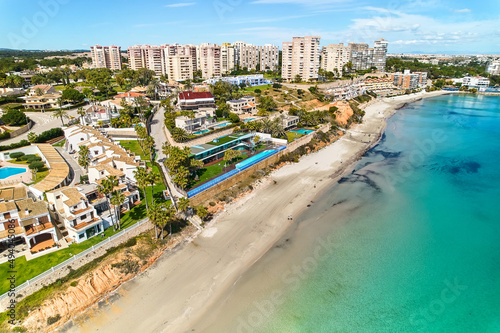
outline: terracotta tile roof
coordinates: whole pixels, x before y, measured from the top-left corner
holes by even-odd
[[[132,97],[141,97],[139,96],[145,97],[146,95],[142,93],[132,92],[129,92],[125,93],[114,96],[115,99],[118,99]]]
[[[20,219],[24,219],[34,217],[45,214],[48,214],[48,209],[44,201],[39,201],[35,202],[30,197],[29,199],[21,200],[16,202]],[[28,212],[26,215],[26,211]]]
[[[3,202],[1,203],[0,204],[0,213],[8,212],[10,211],[17,210],[17,207],[15,203],[13,202]]]
[[[17,187],[1,189],[0,192],[0,199],[2,199],[6,201],[27,199],[27,192],[25,187],[23,186],[15,186]]]
[[[179,95],[179,100],[185,100],[204,99],[212,99],[215,97],[209,92],[200,92],[184,91],[186,92],[181,92]]]

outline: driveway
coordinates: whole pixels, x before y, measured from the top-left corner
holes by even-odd
[[[26,116],[27,116],[35,123],[31,129],[31,130],[19,136],[12,138],[6,140],[0,141],[0,145],[7,145],[18,142],[24,139],[27,140],[28,134],[31,131],[38,135],[45,131],[49,130],[56,127],[61,127],[62,125],[60,118],[56,118],[52,117],[53,112],[25,112]],[[70,117],[78,117],[77,108],[72,110],[68,110],[67,112]],[[70,119],[64,119],[65,125]]]

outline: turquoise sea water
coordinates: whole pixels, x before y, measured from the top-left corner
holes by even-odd
[[[484,96],[442,96],[415,103],[401,110],[390,120],[384,138],[358,164],[354,172],[328,191],[300,218],[296,227],[256,264],[256,273],[270,275],[268,281],[246,293],[235,290],[228,302],[245,303],[237,317],[219,325],[224,331],[253,332],[500,332],[500,98]],[[251,271],[237,283],[244,289],[248,281],[256,277]],[[293,256],[291,265],[286,256]]]

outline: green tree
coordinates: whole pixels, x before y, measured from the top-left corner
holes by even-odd
[[[178,208],[180,212],[186,213],[188,210],[190,206],[190,202],[188,198],[182,197],[178,200]]]
[[[76,103],[83,101],[83,100],[85,97],[84,95],[77,90],[76,89],[68,88],[69,89],[65,89],[62,94],[62,99],[70,101]]]
[[[134,172],[134,176],[136,180],[137,184],[137,186],[143,190],[144,198],[146,205],[147,212],[149,209],[147,197],[146,192],[146,188],[149,184],[148,176],[149,176],[148,170],[144,169],[146,168],[139,167]]]
[[[114,230],[116,230],[115,220],[114,222],[113,214],[111,214],[111,208],[110,199],[111,195],[114,191],[114,187],[118,186],[118,179],[114,176],[108,176],[108,177],[102,180],[100,185],[98,185],[98,192],[106,197],[108,205],[108,210],[111,217],[111,220]]]
[[[27,137],[29,142],[32,143],[34,143],[37,139],[37,135],[33,132],[29,132]]]
[[[224,160],[226,165],[241,155],[241,152],[236,150],[235,150],[230,149],[225,152],[223,160]]]
[[[65,125],[64,122],[64,118],[68,119],[69,117],[69,116],[66,110],[65,110],[60,107],[60,108],[54,111],[53,110],[52,117],[56,118],[60,118],[61,121],[63,126]]]
[[[39,161],[34,161],[30,163],[28,167],[31,169],[35,177],[35,182],[37,179],[37,172],[42,169],[45,165],[43,162]]]
[[[115,211],[117,215],[117,219],[118,229],[121,229],[121,205],[125,204],[126,199],[125,195],[122,193],[118,191],[114,191],[112,194],[110,201],[113,206],[115,207]]]
[[[88,172],[88,168],[90,164],[90,151],[87,145],[80,145],[78,154],[79,152],[78,161],[79,165],[86,169]]]
[[[21,126],[27,124],[28,120],[28,119],[24,113],[18,110],[13,109],[9,109],[1,118],[2,122],[7,125],[14,126]]]

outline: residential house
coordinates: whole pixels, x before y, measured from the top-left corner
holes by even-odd
[[[282,125],[285,130],[295,127],[296,127],[300,120],[301,119],[297,116],[285,115],[282,120]]]
[[[85,196],[79,192],[76,187],[64,187],[46,193],[48,203],[52,211],[56,214],[58,223],[62,234],[68,242],[73,242],[80,243],[104,231],[104,226],[103,221],[98,215],[94,207],[90,204]]]
[[[91,105],[85,108],[85,116],[83,116],[83,125],[100,126],[100,124],[106,125],[110,125],[113,118],[118,118],[121,116],[117,110],[107,106],[95,105]]]
[[[209,126],[216,123],[215,113],[215,109],[211,108],[201,108],[195,113],[194,113],[193,117],[183,116],[177,117],[175,120],[176,127],[182,128],[186,131],[190,132],[194,132],[198,130],[205,129]]]
[[[226,103],[231,107],[231,111],[237,114],[241,114],[246,113],[255,114],[257,113],[256,100],[254,96],[245,96],[240,99],[236,100],[231,100]]]
[[[209,92],[201,92],[185,91],[178,94],[178,105],[181,110],[197,110],[201,108],[215,108],[215,99],[213,95]]]
[[[9,243],[18,244],[26,244],[32,252],[39,252],[55,246],[58,239],[56,230],[53,224],[45,202],[41,201],[34,202],[32,198],[27,198],[26,187],[15,187],[0,190],[0,242],[3,248],[7,248]],[[9,238],[11,234],[15,238]]]

